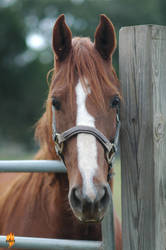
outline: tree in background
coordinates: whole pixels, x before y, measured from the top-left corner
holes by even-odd
[[[30,148],[34,144],[33,139],[34,125],[44,111],[43,107],[44,101],[47,96],[47,92],[46,73],[52,68],[53,62],[53,58],[51,48],[51,35],[53,25],[59,14],[64,13],[66,17],[66,21],[70,27],[74,36],[90,36],[93,40],[93,35],[96,27],[99,21],[99,14],[104,13],[110,18],[116,27],[117,37],[119,29],[123,26],[152,23],[166,25],[166,18],[165,11],[166,5],[165,0],[146,0],[148,1],[141,0],[137,1],[125,0],[69,0],[42,0],[38,1],[30,0],[1,0],[0,5],[0,98],[0,112],[1,116],[0,125],[0,136],[1,142],[5,140],[23,143]],[[118,51],[116,51],[114,58],[114,64],[118,71]]]

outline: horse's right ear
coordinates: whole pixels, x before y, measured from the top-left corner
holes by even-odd
[[[54,51],[56,55],[56,59],[60,61],[63,61],[68,55],[71,49],[72,45],[72,34],[70,29],[65,22],[65,18],[63,13],[62,15],[60,15],[56,21],[56,22],[53,29],[53,33],[52,46]]]

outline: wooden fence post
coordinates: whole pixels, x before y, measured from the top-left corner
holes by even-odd
[[[120,77],[122,88],[122,93],[124,100],[121,111],[122,128],[121,129],[121,154],[122,176],[122,217],[123,239],[123,250],[166,250],[166,27],[155,25],[144,25],[142,26],[134,26],[122,28],[120,31],[119,58],[120,66]]]

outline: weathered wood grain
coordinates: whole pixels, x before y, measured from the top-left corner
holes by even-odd
[[[123,246],[123,250],[166,250],[166,27],[154,25],[145,25],[143,26],[135,26],[122,28],[120,32],[119,55],[120,77],[124,102],[121,112],[122,127],[121,130],[121,155],[122,177],[122,210]]]

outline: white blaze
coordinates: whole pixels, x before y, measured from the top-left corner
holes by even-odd
[[[77,137],[78,159],[78,167],[80,171],[83,181],[83,190],[84,194],[86,194],[93,200],[95,199],[96,193],[95,186],[94,188],[93,182],[93,178],[96,172],[97,168],[97,148],[96,139],[94,136],[87,134],[78,134]],[[76,94],[77,112],[76,125],[83,125],[88,126],[95,127],[95,121],[94,117],[89,114],[86,107],[86,100],[87,94],[84,90],[82,86],[80,81],[79,81],[76,87]]]

